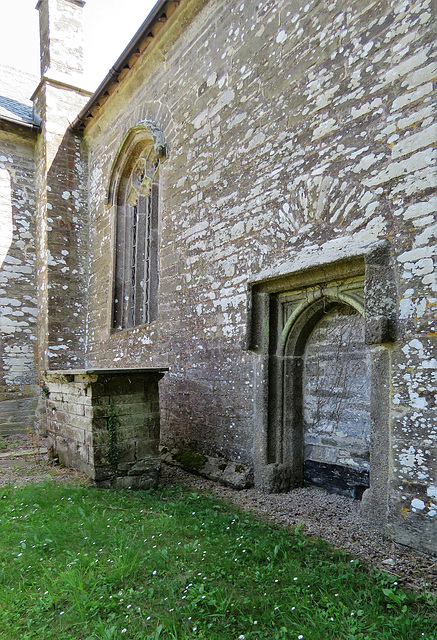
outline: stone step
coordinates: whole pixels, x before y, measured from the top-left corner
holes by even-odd
[[[29,449],[21,449],[10,451],[0,453],[0,459],[15,458],[27,457],[31,456],[47,454],[48,450],[46,447],[40,447],[40,449],[35,448]]]

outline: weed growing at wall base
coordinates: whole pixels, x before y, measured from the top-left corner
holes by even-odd
[[[431,596],[400,591],[394,578],[377,572],[370,576],[357,561],[319,541],[305,538],[300,532],[267,526],[208,497],[172,487],[148,492],[118,492],[46,483],[14,489],[8,487],[0,492],[0,640],[105,640],[112,639],[151,640],[278,640],[282,639],[305,640],[434,640],[437,636],[436,598]]]

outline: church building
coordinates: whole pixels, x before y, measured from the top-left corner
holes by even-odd
[[[94,94],[83,89],[82,0],[40,0],[41,78],[37,79],[0,68],[0,434],[7,435],[33,428],[48,434],[62,463],[81,469],[102,486],[152,486],[157,479],[160,458],[238,488],[254,486],[266,492],[288,491],[305,483],[360,499],[362,519],[383,530],[396,542],[437,555],[436,261],[435,79],[435,21],[429,0],[159,0]]]

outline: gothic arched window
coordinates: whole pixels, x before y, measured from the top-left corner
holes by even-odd
[[[158,265],[158,220],[159,198],[159,174],[160,164],[167,154],[167,147],[161,130],[152,121],[144,121],[130,131],[121,147],[115,163],[110,191],[110,200],[115,208],[115,243],[112,328],[123,329],[152,322],[157,315]]]

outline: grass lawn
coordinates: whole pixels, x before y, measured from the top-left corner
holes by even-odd
[[[272,527],[215,500],[183,489],[167,487],[148,492],[110,491],[50,482],[43,484],[0,489],[0,640],[80,640],[135,639],[272,640],[284,638],[298,640],[435,640],[437,636],[437,599],[428,594],[403,592],[393,578],[375,571],[371,573],[356,560],[296,531]]]

